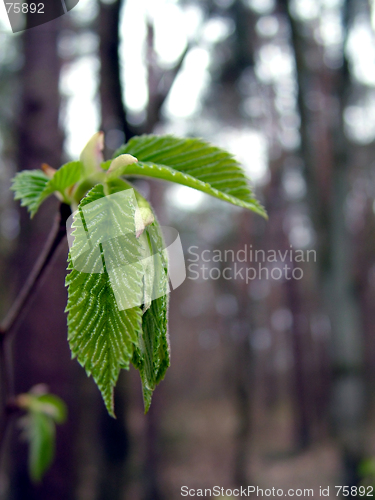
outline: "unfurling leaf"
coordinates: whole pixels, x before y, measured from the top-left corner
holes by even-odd
[[[99,170],[102,162],[103,162],[103,157],[102,152],[104,148],[104,136],[103,132],[98,132],[92,136],[82,151],[80,156],[80,160],[83,164],[86,175],[88,176]]]
[[[108,176],[109,180],[114,173],[114,178],[116,178],[120,175],[122,175],[122,173],[126,168],[127,166],[137,162],[139,160],[133,156],[129,154],[124,154],[117,157],[111,162],[107,173],[107,178]]]

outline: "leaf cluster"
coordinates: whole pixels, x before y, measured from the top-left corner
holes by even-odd
[[[131,362],[139,371],[142,381],[145,410],[150,406],[152,393],[158,383],[162,380],[169,365],[169,345],[167,331],[168,293],[156,296],[152,292],[155,286],[167,290],[168,278],[168,267],[161,230],[151,205],[134,189],[138,211],[134,208],[135,231],[134,244],[130,245],[130,235],[117,238],[111,242],[112,255],[123,255],[125,246],[129,255],[122,256],[127,261],[126,273],[120,265],[108,269],[104,266],[104,272],[93,272],[103,262],[108,264],[108,252],[104,255],[101,243],[85,253],[88,273],[76,268],[70,251],[66,283],[68,290],[68,339],[72,354],[94,379],[100,390],[109,414],[114,416],[113,393],[121,369],[128,369]],[[156,178],[194,188],[219,199],[250,210],[266,217],[266,213],[251,191],[248,180],[236,159],[226,151],[195,138],[184,139],[171,136],[145,135],[133,138],[116,152],[112,160],[104,162],[101,153],[103,138],[100,132],[92,138],[83,151],[79,161],[69,162],[56,171],[46,165],[43,170],[22,171],[13,178],[12,190],[33,217],[44,200],[52,194],[71,206],[84,219],[85,210],[108,195],[134,188],[126,178],[143,177]],[[139,305],[123,309],[118,307],[119,301],[127,299],[117,285],[120,280],[126,281],[128,291],[139,297]],[[126,215],[123,208],[116,216],[116,224],[126,227]],[[48,426],[38,413],[38,420],[34,418],[32,426]],[[75,223],[73,235],[89,229]],[[84,252],[76,242],[75,252]]]

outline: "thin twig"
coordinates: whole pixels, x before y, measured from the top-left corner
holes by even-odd
[[[13,377],[12,358],[9,342],[11,333],[22,318],[26,310],[30,298],[35,291],[40,280],[44,272],[47,268],[60,244],[66,234],[66,222],[71,212],[70,207],[65,204],[61,204],[60,209],[43,250],[33,268],[28,278],[17,297],[14,303],[0,326],[0,416],[0,450],[1,450],[11,416],[17,411],[17,406],[14,404],[15,398],[12,381]]]
[[[66,222],[71,212],[69,206],[65,204],[60,204],[60,212],[56,219],[44,248],[33,268],[28,278],[7,315],[0,326],[0,336],[5,336],[12,330],[22,315],[27,304],[28,300],[35,289],[40,279],[51,260],[60,243],[66,235]]]

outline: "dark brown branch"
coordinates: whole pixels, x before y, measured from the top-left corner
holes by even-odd
[[[126,142],[136,134],[133,128],[128,122],[122,96],[122,86],[120,74],[120,62],[119,51],[120,39],[119,26],[121,10],[124,6],[126,0],[117,0],[114,2],[108,3],[100,2],[99,23],[98,27],[100,39],[99,53],[100,59],[100,83],[99,88],[102,120],[101,129],[106,133],[112,130],[121,130],[125,135]],[[122,144],[118,144],[113,147],[107,148],[106,154],[112,155],[113,151]]]
[[[71,212],[69,206],[65,204],[61,204],[60,208],[60,212],[56,219],[53,227],[44,248],[32,270],[28,278],[7,315],[0,326],[0,338],[8,334],[14,327],[22,315],[27,304],[28,300],[35,289],[40,279],[51,260],[60,243],[66,235],[66,222]]]
[[[176,63],[170,70],[164,71],[157,65],[157,56],[154,47],[154,28],[152,23],[148,22],[147,27],[147,63],[148,83],[149,101],[147,109],[147,121],[143,132],[147,133],[151,133],[156,124],[160,121],[161,115],[161,110],[182,67],[186,57],[191,47],[190,42],[186,45],[185,49]]]

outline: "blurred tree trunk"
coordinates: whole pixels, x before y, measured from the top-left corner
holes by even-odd
[[[236,415],[236,427],[234,435],[232,476],[233,484],[240,485],[252,483],[249,471],[249,466],[252,425],[252,407],[254,388],[254,354],[250,346],[250,342],[254,320],[253,304],[248,294],[248,287],[244,281],[224,282],[220,279],[216,284],[217,293],[233,295],[238,300],[238,310],[235,325],[231,316],[218,319],[224,336],[228,338],[227,367],[231,382],[232,398]],[[213,74],[212,90],[208,93],[206,104],[213,117],[217,117],[219,121],[230,123],[239,128],[244,127],[243,118],[239,116],[240,98],[237,85],[244,71],[248,71],[254,66],[254,54],[256,47],[256,40],[255,26],[258,16],[242,2],[233,2],[224,14],[233,20],[235,27],[229,46],[230,56],[224,60],[219,70]],[[254,226],[258,223],[247,213],[242,213],[236,222],[240,230],[237,236],[233,236],[231,243],[235,252],[254,242]],[[209,2],[209,9],[210,15],[223,15],[221,8],[216,2]]]
[[[11,498],[18,500],[48,499],[65,500],[72,498],[72,486],[74,470],[74,461],[72,455],[72,443],[74,439],[74,428],[73,421],[75,396],[72,388],[72,365],[66,339],[66,319],[63,313],[66,299],[64,280],[66,264],[66,251],[60,251],[33,299],[29,312],[20,325],[14,343],[15,389],[17,393],[28,391],[32,385],[43,382],[49,385],[51,391],[61,396],[68,404],[70,412],[68,423],[57,430],[57,447],[56,460],[41,485],[35,486],[30,483],[27,470],[27,446],[19,443],[19,432],[15,429],[12,446],[15,450],[11,488]],[[19,109],[18,136],[19,142],[18,169],[38,169],[44,161],[57,169],[61,165],[63,136],[59,128],[59,85],[60,63],[57,53],[57,41],[61,22],[59,18],[48,23],[26,31],[22,35],[24,62],[21,74],[22,95]],[[57,201],[50,200],[31,224],[25,209],[21,209],[21,230],[18,250],[14,257],[13,266],[17,279],[17,291],[24,282],[45,241],[57,209]]]
[[[311,352],[309,348],[309,333],[303,324],[303,301],[301,297],[301,289],[299,289],[299,282],[294,279],[286,279],[283,284],[285,297],[282,307],[286,307],[291,314],[292,320],[290,331],[291,356],[293,360],[291,371],[291,390],[293,410],[293,446],[300,452],[312,443],[313,411],[311,404],[311,375],[308,370],[306,361]],[[288,204],[283,195],[281,164],[277,164],[273,172],[269,188],[267,208],[269,217],[267,228],[269,239],[269,244],[286,254],[290,248],[290,243],[282,222],[286,220]],[[294,262],[287,261],[289,268],[288,275],[292,275]]]
[[[99,87],[101,110],[101,128],[107,136],[107,140],[106,151],[107,155],[112,155],[115,149],[134,136],[134,130],[128,122],[126,118],[126,111],[124,106],[122,97],[123,93],[120,71],[121,67],[119,55],[119,48],[120,40],[119,27],[121,10],[124,6],[126,0],[117,0],[113,2],[106,3],[99,1],[99,29],[100,43],[99,47],[100,63],[100,78]]]
[[[352,256],[351,252],[352,242],[345,220],[345,204],[349,188],[348,172],[350,157],[350,146],[344,132],[343,113],[350,86],[350,77],[345,57],[341,68],[337,70],[324,69],[322,76],[326,94],[324,98],[329,105],[321,111],[323,120],[319,125],[320,129],[325,130],[330,140],[325,162],[319,162],[319,152],[314,151],[319,133],[312,128],[307,107],[308,95],[315,78],[306,62],[306,39],[301,35],[298,23],[290,16],[292,42],[296,58],[296,64],[299,89],[299,103],[301,118],[301,136],[302,140],[301,153],[305,164],[306,182],[309,192],[310,206],[317,234],[322,235],[318,245],[318,281],[323,299],[323,308],[329,313],[332,329],[332,347],[333,379],[331,393],[332,427],[341,447],[343,462],[343,484],[354,485],[358,482],[358,464],[363,452],[363,437],[361,429],[363,424],[364,410],[364,394],[362,336],[359,305],[354,292]],[[358,4],[350,0],[346,0],[343,7],[344,28],[347,35],[354,9]],[[332,108],[333,103],[338,104],[336,113]],[[323,164],[325,172],[320,169]]]
[[[235,293],[238,298],[238,331],[232,332],[232,342],[234,342],[233,353],[230,357],[233,363],[230,367],[233,371],[235,404],[238,421],[235,437],[233,479],[235,485],[242,485],[251,483],[251,477],[249,477],[249,465],[252,423],[252,407],[255,384],[254,375],[254,353],[249,345],[254,324],[254,303],[249,299],[248,288],[245,281],[234,282]],[[254,217],[245,212],[240,216],[239,226],[242,230],[238,234],[235,251],[246,248],[250,241],[254,244]],[[260,223],[256,220],[255,224]]]

